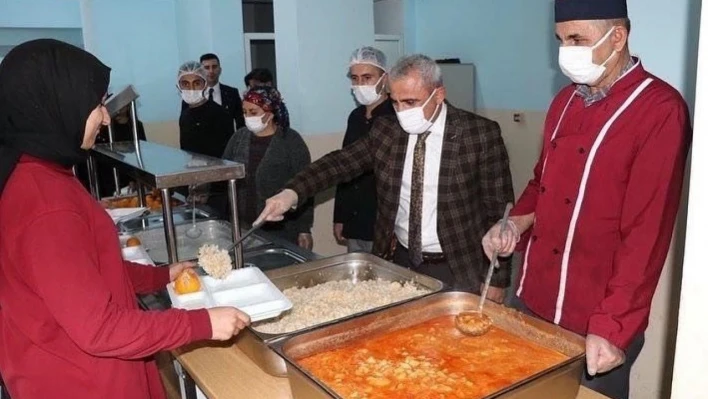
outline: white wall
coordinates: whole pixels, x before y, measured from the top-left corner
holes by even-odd
[[[708,301],[708,268],[706,268],[705,251],[708,235],[705,227],[708,223],[708,194],[705,177],[708,173],[708,120],[705,113],[696,113],[695,118],[693,145],[692,152],[696,154],[691,163],[691,181],[689,195],[688,217],[678,325],[671,397],[675,399],[700,397],[708,392],[708,380],[705,375],[708,368],[708,323],[706,319],[706,305]],[[698,77],[696,87],[696,109],[705,109],[708,105],[708,12],[704,11],[700,17],[701,23],[700,44],[698,56]]]
[[[371,44],[374,40],[374,20],[371,0],[299,0],[295,1],[275,0],[274,5],[277,68],[279,77],[278,86],[284,97],[291,113],[292,125],[304,135],[344,132],[348,115],[355,106],[350,90],[350,83],[346,76],[348,69],[348,60],[353,50],[363,44]]]

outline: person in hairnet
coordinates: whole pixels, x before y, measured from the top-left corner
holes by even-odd
[[[215,102],[209,102],[206,94],[207,86],[207,72],[198,61],[189,61],[180,66],[177,77],[177,82],[181,97],[188,107],[183,109],[179,120],[180,132],[180,146],[183,150],[214,157],[221,157],[225,147],[234,131],[232,118],[226,110]]]
[[[198,61],[189,61],[180,66],[177,76],[177,85],[182,99],[188,106],[182,109],[179,121],[180,133],[180,149],[202,155],[220,158],[229,140],[234,132],[233,116],[224,108],[214,101],[208,101],[207,88],[207,72]],[[216,183],[209,186],[205,185],[191,189],[189,195],[196,195],[199,202],[205,202],[207,198],[207,189],[209,203],[218,215],[223,217],[226,203],[226,183]]]
[[[379,50],[372,47],[360,47],[353,52],[350,59],[348,75],[351,81],[351,91],[358,105],[350,114],[347,123],[347,127],[343,143],[344,148],[367,136],[372,125],[378,117],[386,115],[393,116],[395,112],[386,89],[386,56]],[[338,185],[335,200],[333,234],[338,243],[346,245],[349,252],[372,252],[376,211],[376,191],[374,172],[369,171],[348,182]]]
[[[573,83],[563,88],[553,101],[547,114],[542,151],[531,180],[512,212],[509,229],[500,237],[500,224],[490,230],[482,242],[488,255],[497,250],[508,256],[515,248],[525,252],[515,306],[587,337],[586,342],[587,374],[582,383],[612,398],[628,398],[630,371],[642,348],[653,296],[668,252],[681,195],[683,176],[691,134],[690,120],[687,105],[677,90],[645,70],[640,59],[630,55],[628,44],[630,25],[625,0],[555,0],[556,34],[560,42],[559,67]]]

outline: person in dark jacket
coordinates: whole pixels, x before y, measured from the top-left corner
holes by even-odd
[[[243,112],[241,101],[241,97],[237,88],[226,85],[220,82],[220,76],[222,71],[220,61],[217,55],[212,53],[207,53],[200,56],[200,62],[206,73],[207,87],[205,91],[205,98],[217,104],[222,107],[232,116],[236,130],[244,126]],[[188,108],[188,104],[182,101],[182,109]]]
[[[182,110],[179,122],[180,130],[180,148],[187,151],[214,157],[220,157],[227,143],[234,131],[232,118],[228,111],[213,101],[208,101],[206,96],[207,86],[207,72],[197,61],[190,61],[181,66],[178,73],[178,85],[182,99],[189,106]]]
[[[266,68],[255,68],[245,76],[244,79],[245,86],[249,89],[258,86],[274,86],[274,79],[272,74],[270,70]]]
[[[111,123],[114,138],[114,142],[134,141],[131,121],[129,112],[130,108],[127,106],[122,109],[112,118]],[[118,194],[115,185],[113,174],[113,168],[102,163],[97,164],[99,192],[101,197],[109,197]],[[76,166],[77,176],[85,187],[89,189],[88,169],[86,163],[81,163]],[[124,173],[119,173],[119,182],[122,188],[129,187],[128,191],[131,192],[136,189],[135,184],[129,176]],[[96,139],[96,144],[110,143],[109,135],[107,126],[103,126],[99,134]],[[138,140],[146,141],[146,136],[143,124],[139,119],[137,122]]]
[[[342,147],[346,147],[367,136],[374,121],[380,116],[396,114],[386,91],[386,57],[381,51],[372,47],[363,47],[354,51],[350,59],[349,76],[351,80],[353,94],[359,106],[350,113]],[[372,248],[376,215],[376,189],[373,171],[369,171],[348,182],[338,185],[335,201],[333,234],[338,243],[347,246],[349,252],[371,252]]]
[[[246,127],[237,131],[230,140],[223,154],[223,158],[242,163],[246,166],[246,179],[238,181],[239,217],[242,222],[249,225],[253,223],[264,208],[266,199],[278,192],[282,186],[311,162],[310,153],[300,134],[289,126],[289,116],[280,94],[275,88],[268,86],[260,86],[251,89],[245,93],[243,103]],[[313,205],[311,200],[287,216],[283,221],[265,224],[263,229],[307,249],[312,249],[311,229],[313,222]]]
[[[178,73],[178,85],[182,99],[189,107],[182,109],[179,122],[180,130],[180,149],[198,154],[220,158],[230,138],[234,132],[233,118],[229,112],[215,102],[207,100],[207,73],[200,63],[195,61],[190,61],[181,66]],[[182,193],[189,196],[196,195],[201,203],[205,202],[208,190],[209,205],[214,208],[217,216],[223,216],[226,202],[226,183],[217,183],[210,185],[204,185],[188,192],[181,190]]]

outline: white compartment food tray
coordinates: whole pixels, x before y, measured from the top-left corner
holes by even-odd
[[[143,246],[123,247],[131,236],[127,235],[120,235],[119,238],[122,248],[121,250],[123,259],[128,261],[145,265],[156,266]]]
[[[286,311],[291,309],[293,305],[287,297],[265,276],[261,270],[255,267],[249,267],[231,271],[226,279],[220,280],[207,276],[199,276],[201,284],[201,291],[194,293],[179,295],[174,291],[174,283],[167,284],[167,289],[173,307],[185,309],[197,309],[224,306],[231,306],[237,308],[250,316],[252,322],[260,321],[277,317]]]
[[[136,208],[124,208],[106,209],[106,211],[111,217],[114,223],[117,223],[140,215],[145,212],[147,208],[143,207],[138,207]]]

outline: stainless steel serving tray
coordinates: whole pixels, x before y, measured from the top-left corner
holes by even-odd
[[[285,267],[306,262],[308,259],[286,248],[275,248],[265,248],[249,250],[244,253],[244,262],[259,268],[264,271]]]
[[[310,287],[330,281],[350,280],[355,282],[379,279],[404,283],[411,282],[419,287],[429,290],[431,294],[442,290],[444,286],[442,282],[431,277],[420,274],[386,261],[371,254],[363,253],[351,253],[264,272],[280,290],[296,287]],[[257,331],[255,326],[250,327],[239,334],[236,341],[238,347],[263,370],[272,375],[283,377],[287,376],[287,369],[284,361],[270,349],[269,345],[289,336],[340,322],[416,299],[412,298],[407,300],[372,309],[303,329],[280,334],[270,334]]]
[[[453,315],[463,311],[476,309],[479,297],[470,293],[458,292],[446,292],[436,294],[411,302],[279,340],[270,347],[287,361],[288,376],[294,399],[342,398],[324,383],[299,366],[298,360],[315,354],[345,346],[353,340],[376,336],[415,325],[445,315]],[[507,387],[484,398],[525,399],[551,398],[556,399],[576,399],[584,366],[584,339],[557,326],[496,304],[487,303],[484,310],[493,320],[496,325],[523,338],[569,356],[568,360]]]
[[[148,214],[144,216],[131,219],[117,224],[121,231],[130,234],[143,230],[146,230],[154,228],[162,228],[164,223],[163,213],[159,210],[157,211],[152,211]],[[175,225],[179,225],[192,222],[192,208],[183,206],[173,208],[173,219]],[[205,211],[197,208],[195,216],[196,221],[199,222],[212,219],[212,217]]]
[[[175,226],[178,259],[181,261],[196,260],[198,256],[198,249],[205,244],[214,244],[218,245],[222,248],[230,247],[233,242],[231,227],[229,222],[218,220],[208,220],[195,223],[201,229],[202,235],[196,239],[192,239],[186,236],[186,232],[193,224],[187,223]],[[162,226],[132,233],[139,238],[142,244],[148,252],[150,256],[155,263],[166,263],[169,261],[164,232]],[[247,238],[244,243],[244,250],[261,247],[271,243],[254,234]]]

